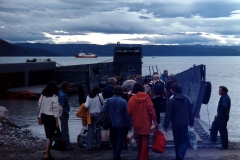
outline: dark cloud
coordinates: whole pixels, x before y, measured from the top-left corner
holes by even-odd
[[[240,1],[234,0],[225,1],[219,0],[206,1],[198,0],[187,0],[181,1],[173,0],[165,1],[153,0],[149,1],[125,0],[93,0],[89,1],[69,0],[43,0],[39,1],[23,0],[20,1],[16,0],[1,0],[0,15],[0,38],[9,41],[31,41],[55,43],[54,38],[59,40],[63,43],[91,43],[91,40],[77,39],[81,36],[88,36],[89,33],[100,33],[108,35],[116,34],[120,36],[121,34],[128,35],[138,35],[146,38],[127,37],[122,39],[136,41],[145,40],[149,43],[158,43],[190,44],[200,43],[209,44],[220,43],[220,39],[224,37],[224,41],[228,44],[240,44],[239,36],[240,12]],[[61,40],[64,36],[69,36],[65,40]],[[46,36],[46,34],[52,35],[52,38]],[[232,34],[234,38],[228,38]],[[112,43],[110,39],[107,43]]]

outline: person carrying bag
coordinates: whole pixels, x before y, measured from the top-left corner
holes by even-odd
[[[164,153],[166,146],[166,139],[163,133],[156,128],[154,130],[153,140],[152,151],[156,153]]]

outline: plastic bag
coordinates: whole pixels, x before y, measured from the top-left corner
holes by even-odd
[[[127,146],[128,152],[132,152],[136,150],[137,148],[137,144],[136,140],[134,136],[134,132],[133,129],[131,130],[129,130],[127,136]]]
[[[196,135],[194,131],[194,128],[192,127],[188,129],[188,140],[190,147],[194,149],[195,151],[197,148],[197,146]]]

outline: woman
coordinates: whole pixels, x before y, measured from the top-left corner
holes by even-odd
[[[94,128],[96,128],[96,148],[99,149],[101,144],[101,128],[100,124],[96,125],[96,122],[97,120],[100,116],[100,110],[104,102],[104,100],[102,94],[100,94],[100,90],[99,87],[94,87],[91,91],[89,95],[88,94],[86,102],[84,105],[85,108],[89,108],[89,110],[91,118],[91,124],[88,125],[88,130],[86,142],[87,143],[86,148],[88,150],[92,150],[93,148],[93,142]]]
[[[135,83],[133,87],[132,91],[135,95],[130,98],[128,104],[128,114],[131,115],[132,119],[132,123],[134,131],[134,134],[137,135],[138,153],[138,159],[141,160],[148,160],[149,148],[149,136],[151,132],[151,129],[155,128],[157,124],[155,110],[154,110],[152,102],[149,95],[144,92],[144,87],[139,83]],[[152,120],[154,123],[154,125],[152,125]]]
[[[63,110],[58,101],[58,92],[57,83],[53,81],[50,81],[43,90],[42,93],[42,94],[39,100],[38,105],[40,109],[40,113],[43,121],[46,137],[48,139],[47,142],[46,148],[44,154],[44,159],[54,159],[51,157],[50,150],[50,141],[54,136],[54,132],[57,127],[59,127],[59,123],[58,119],[61,115]]]

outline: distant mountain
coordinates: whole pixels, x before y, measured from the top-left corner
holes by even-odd
[[[140,45],[130,45],[133,46],[141,46],[142,48],[142,52],[143,56],[240,56],[240,46],[215,46],[193,45],[181,45],[177,46],[167,45],[142,45],[138,44]],[[33,43],[35,44],[29,43],[17,43],[16,46],[26,47],[33,48],[40,48],[57,52],[65,56],[73,56],[81,52],[85,53],[90,52],[98,55],[99,56],[113,56],[115,44],[102,45],[88,44],[51,44]],[[121,44],[121,46],[129,46],[127,47],[131,46],[126,44]]]
[[[116,44],[101,45],[91,44],[54,44],[32,43],[21,43],[11,44],[7,42],[0,39],[0,56],[50,56],[48,57],[55,56],[73,56],[81,52],[86,53],[90,52],[98,55],[99,56],[113,56],[114,52],[114,48]],[[138,46],[142,46],[142,55],[145,56],[240,56],[240,46],[217,46],[195,45],[143,45],[137,44],[133,45],[125,44],[121,44],[121,46],[127,46],[125,47],[133,46],[131,47]]]
[[[0,56],[64,56],[54,51],[44,49],[40,48],[32,48],[17,46],[0,39]]]

